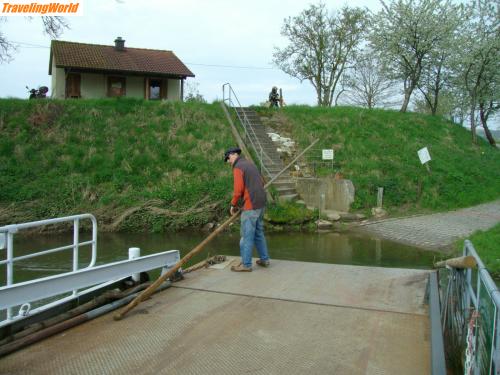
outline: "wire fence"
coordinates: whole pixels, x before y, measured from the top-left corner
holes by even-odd
[[[464,250],[464,256],[470,255],[474,257],[478,265],[477,269],[464,269],[448,268],[440,272],[441,296],[441,316],[446,349],[447,361],[455,373],[463,373],[467,375],[500,375],[500,293],[470,241],[465,241]]]
[[[324,159],[323,148],[312,148],[309,153],[303,156],[297,161],[296,166],[298,167],[296,175],[303,177],[318,177],[335,174],[339,172],[340,168],[339,163],[335,161],[333,151],[331,155],[331,159]]]

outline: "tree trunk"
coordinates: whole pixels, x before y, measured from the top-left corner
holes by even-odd
[[[484,104],[485,103],[480,103],[480,115],[481,123],[485,132],[485,135],[487,139],[491,146],[496,147],[496,143],[487,125],[487,116],[485,115]]]
[[[404,86],[404,99],[400,112],[405,113],[407,110],[412,92],[414,88],[413,82],[410,77],[407,79],[411,82],[408,83],[405,79]],[[409,86],[406,85],[409,84]]]
[[[472,141],[475,145],[477,142],[476,130],[475,115],[475,104],[471,105],[470,114],[470,124],[472,139]]]
[[[345,90],[343,87],[338,93],[336,96],[334,105],[336,106],[338,105],[338,101],[340,96]]]
[[[439,61],[434,87],[434,96],[433,105],[431,105],[431,111],[433,116],[435,116],[437,112],[438,106],[438,101],[441,83],[441,71],[445,57],[443,53]]]
[[[405,113],[407,110],[408,105],[410,100],[411,92],[408,88],[406,91],[405,89],[405,95],[403,104],[400,110],[400,112]]]

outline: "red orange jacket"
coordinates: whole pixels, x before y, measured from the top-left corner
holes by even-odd
[[[233,197],[230,205],[237,206],[239,200],[243,199],[244,203],[242,209],[245,210],[252,210],[262,208],[266,205],[266,194],[262,177],[254,164],[243,158],[239,157],[233,164],[233,174],[234,182]]]

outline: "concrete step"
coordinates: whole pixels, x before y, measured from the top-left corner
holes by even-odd
[[[295,188],[286,188],[276,187],[276,189],[279,195],[282,196],[288,196],[292,195],[297,194],[297,192]]]
[[[280,195],[279,197],[279,201],[282,202],[287,202],[294,201],[298,199],[298,194],[290,194],[288,195]]]
[[[284,165],[278,165],[280,166],[272,165],[266,166],[267,170],[271,173],[277,174],[278,173],[284,168]]]
[[[277,187],[278,188],[291,188],[295,189],[295,183],[290,181],[280,181],[279,179],[274,182],[273,183],[272,185]]]

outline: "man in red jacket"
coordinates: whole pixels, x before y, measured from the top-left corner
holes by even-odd
[[[266,194],[262,177],[254,164],[248,161],[240,156],[241,152],[240,148],[231,148],[225,152],[224,161],[230,163],[233,171],[234,185],[233,196],[230,211],[231,215],[236,214],[239,200],[243,200],[240,231],[241,235],[240,244],[241,263],[236,266],[232,266],[231,270],[237,272],[248,272],[252,271],[252,255],[254,244],[260,259],[255,263],[260,266],[266,267],[270,264],[267,246],[264,234],[264,228],[263,219],[266,200]]]

